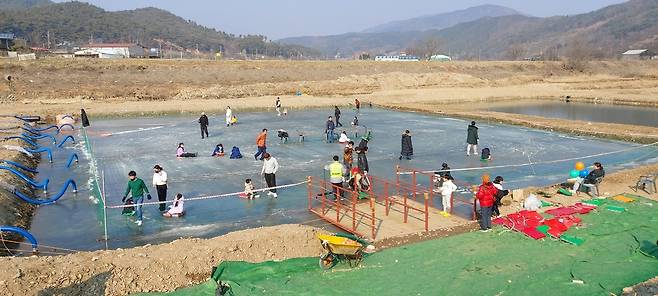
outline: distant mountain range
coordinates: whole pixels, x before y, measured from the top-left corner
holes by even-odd
[[[461,10],[445,13],[420,17],[404,20],[391,22],[366,29],[363,33],[405,32],[414,31],[440,30],[451,27],[455,25],[476,20],[487,17],[495,17],[521,14],[513,9],[496,5],[482,5]]]
[[[404,51],[419,45],[428,40],[438,40],[441,53],[450,54],[457,59],[504,59],[511,55],[524,57],[552,52],[557,56],[576,41],[585,45],[594,54],[601,56],[615,56],[622,50],[633,47],[658,48],[658,0],[631,0],[624,3],[610,6],[588,13],[570,16],[560,16],[544,18],[532,17],[517,14],[494,17],[485,16],[475,20],[460,23],[438,30],[423,30],[424,26],[416,26],[421,30],[400,32],[401,28],[411,28],[412,22],[396,22],[402,26],[387,25],[376,27],[368,31],[394,30],[393,32],[365,33],[352,33],[329,36],[282,38],[280,42],[301,45],[317,49],[327,56],[333,56],[338,53],[348,57],[364,52],[376,54]]]
[[[199,25],[190,20],[186,20],[167,11],[155,8],[142,8],[134,10],[111,12],[86,3],[76,2],[53,3],[47,0],[0,0],[0,32],[9,32],[27,40],[30,46],[47,46],[47,36],[49,32],[52,48],[56,45],[83,45],[91,42],[137,42],[145,46],[158,47],[163,42],[156,42],[156,39],[165,41],[163,48],[171,48],[195,54],[197,49],[206,52],[223,51],[230,56],[257,56],[312,57],[320,55],[317,51],[297,45],[286,45],[268,41],[264,36],[257,35],[237,36]]]

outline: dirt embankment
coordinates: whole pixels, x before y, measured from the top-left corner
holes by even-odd
[[[597,90],[623,89],[628,92],[655,87],[658,74],[654,62],[596,62],[591,64],[588,73],[576,73],[564,69],[560,62],[459,62],[443,63],[429,62],[407,63],[388,63],[369,61],[195,61],[150,60],[47,59],[21,62],[0,59],[0,64],[13,79],[14,96],[16,100],[33,100],[46,102],[50,100],[77,99],[103,100],[107,99],[134,100],[206,99],[291,95],[298,91],[315,96],[335,96],[361,94],[404,89],[453,87],[481,88],[535,84],[562,85],[574,91],[593,89],[588,85],[595,81],[608,80],[608,83],[597,86]],[[9,92],[7,86],[1,85],[0,94]]]
[[[27,183],[10,172],[3,169],[0,172],[0,226],[17,226],[25,229],[29,229],[31,222],[32,216],[36,207],[17,198],[13,193],[14,188],[32,196],[33,190]],[[22,126],[22,121],[2,119],[0,122],[0,160],[7,160],[19,163],[31,168],[36,168],[38,163],[38,158],[34,157],[29,157],[17,151],[6,149],[6,146],[16,146],[27,148],[26,143],[19,140],[4,140],[5,137],[21,134],[21,129],[16,127]],[[17,245],[13,243],[6,242],[0,246],[0,256],[7,254],[7,248],[12,249]],[[3,233],[3,239],[13,241],[21,241],[24,239],[18,235],[11,233]],[[33,179],[37,177],[35,174],[18,169],[16,170]],[[3,167],[13,168],[13,166],[4,163],[0,163]]]
[[[165,244],[107,251],[83,252],[65,256],[0,258],[0,290],[5,296],[39,295],[126,295],[130,293],[157,291],[172,291],[178,288],[202,282],[209,278],[212,267],[223,261],[235,260],[239,261],[258,262],[273,260],[284,260],[289,258],[318,256],[322,250],[317,238],[318,229],[301,225],[281,225],[239,231],[211,239],[182,239]]]

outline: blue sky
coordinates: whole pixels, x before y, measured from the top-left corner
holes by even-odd
[[[537,16],[569,15],[592,11],[608,5],[624,2],[626,0],[461,0],[457,1],[435,0],[409,0],[403,1],[373,0],[335,0],[331,1],[303,0],[268,0],[236,1],[204,0],[89,0],[85,1],[108,10],[121,10],[152,6],[165,9],[184,18],[194,20],[199,24],[236,34],[252,33],[263,34],[272,39],[305,35],[323,35],[359,31],[369,27],[390,21],[446,12],[483,4],[495,4],[509,7],[524,13]],[[55,2],[65,2],[60,0]]]

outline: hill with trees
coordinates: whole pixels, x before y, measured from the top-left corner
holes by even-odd
[[[11,32],[24,39],[32,46],[46,47],[49,34],[51,47],[81,45],[91,43],[126,42],[139,43],[145,46],[156,47],[162,45],[155,39],[165,41],[169,45],[206,52],[222,51],[230,56],[275,56],[287,58],[298,57],[313,57],[318,55],[317,51],[297,45],[288,45],[272,42],[262,35],[235,35],[199,25],[193,21],[184,19],[164,10],[153,8],[144,8],[133,10],[111,12],[86,3],[76,2],[56,3],[58,4],[28,6],[24,9],[3,9],[0,5],[0,32]],[[22,1],[26,3],[35,1]]]
[[[496,17],[492,18],[488,17],[460,24],[440,30],[374,33],[354,33],[330,36],[286,38],[280,42],[302,45],[317,49],[327,55],[333,55],[339,52],[344,56],[349,56],[367,52],[372,55],[377,54],[403,51],[423,55],[438,53],[449,54],[458,59],[519,59],[538,56],[548,59],[554,59],[562,55],[572,53],[577,48],[588,51],[589,55],[595,57],[613,57],[628,48],[649,48],[654,49],[658,47],[658,0],[631,0],[624,3],[610,6],[588,13],[570,16],[560,16],[544,18],[515,15]],[[428,52],[427,48],[433,48],[433,52]]]

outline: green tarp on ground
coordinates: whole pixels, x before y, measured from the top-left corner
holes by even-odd
[[[580,216],[583,220],[581,226],[572,228],[566,233],[585,240],[581,247],[550,239],[536,241],[520,234],[499,228],[489,233],[475,232],[418,243],[382,251],[367,257],[359,268],[352,268],[340,264],[329,272],[320,270],[317,258],[304,258],[254,264],[242,262],[222,262],[215,275],[222,271],[220,280],[230,284],[234,295],[520,295],[607,295],[611,292],[617,294],[624,288],[658,275],[658,249],[655,244],[658,237],[658,203],[643,199],[638,202],[625,205],[627,212],[615,213],[603,209]],[[194,295],[215,295],[216,283],[211,280],[200,285],[178,290],[167,295],[181,296]],[[607,201],[614,206],[616,201]]]

